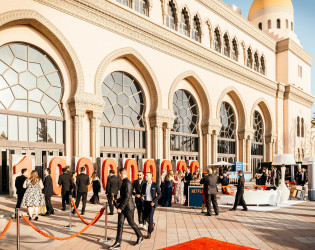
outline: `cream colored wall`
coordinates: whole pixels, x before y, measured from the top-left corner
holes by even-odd
[[[276,80],[285,84],[287,84],[289,83],[288,74],[289,74],[288,70],[289,56],[287,51],[286,51],[276,54],[276,62],[277,60],[276,67]]]

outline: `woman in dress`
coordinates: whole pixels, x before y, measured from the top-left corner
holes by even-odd
[[[176,183],[178,182],[176,180],[175,182],[173,170],[170,170],[165,178],[164,184],[165,182],[164,193],[162,204],[163,207],[171,207],[172,205],[172,200],[173,182]]]
[[[99,200],[99,194],[101,187],[99,178],[97,174],[97,172],[93,172],[91,179],[91,181],[93,189],[93,195],[90,200],[90,202],[94,204],[98,204],[100,203]]]
[[[159,205],[162,205],[164,199],[163,194],[164,196],[165,181],[166,174],[166,170],[162,170],[161,174],[160,183],[161,181],[160,185],[161,193],[162,195],[158,202]]]
[[[180,202],[178,203],[182,204],[184,200],[184,184],[183,179],[184,181],[184,176],[185,176],[182,170],[178,170],[175,175],[177,183],[176,182],[175,189],[175,195],[174,199],[175,203]]]
[[[33,212],[35,208],[35,219],[37,222],[38,218],[39,206],[44,205],[45,203],[44,198],[42,193],[42,189],[44,188],[42,180],[39,178],[37,170],[33,170],[30,175],[29,179],[26,179],[22,187],[26,189],[22,202],[22,206],[26,206],[28,210],[29,218],[30,221],[32,218]]]
[[[77,174],[75,171],[73,172],[72,173],[73,186],[71,187],[72,193],[71,191],[72,195],[72,198],[76,198],[77,196],[77,189],[76,180]]]

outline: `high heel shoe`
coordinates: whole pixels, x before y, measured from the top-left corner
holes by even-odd
[[[29,218],[30,222],[32,219],[32,217],[30,215]]]
[[[38,216],[36,216],[34,220],[37,221],[38,220]]]

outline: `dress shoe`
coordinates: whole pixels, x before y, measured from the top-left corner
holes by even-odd
[[[62,211],[66,211],[66,208],[62,208]]]
[[[248,211],[248,209],[242,209],[242,211]]]
[[[232,208],[230,209],[228,210],[230,211],[236,211],[236,209]]]
[[[72,214],[75,214],[76,213],[74,208],[72,211]]]
[[[81,215],[85,215],[85,212],[83,211],[82,210]]]
[[[32,217],[30,215],[29,218],[30,222],[32,219]]]
[[[50,216],[50,213],[47,212],[43,215],[46,216]]]
[[[107,215],[114,215],[114,213],[110,213]]]
[[[210,213],[206,213],[205,216],[211,216],[211,214]]]
[[[215,213],[216,216],[220,215],[218,214],[220,213]]]
[[[54,210],[49,213],[51,214],[55,214],[55,211]]]
[[[136,244],[135,242],[135,246],[140,246],[143,242],[144,238],[142,236],[138,238]]]
[[[110,247],[109,248],[110,250],[115,249],[120,249],[120,243],[119,242],[115,242],[114,245],[113,245]]]
[[[146,238],[149,239],[151,239],[151,234],[148,234]]]
[[[38,216],[36,216],[34,220],[37,221],[38,221]]]

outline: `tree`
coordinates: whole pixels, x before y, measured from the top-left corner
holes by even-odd
[[[46,119],[41,118],[39,119],[40,125],[37,129],[38,139],[38,141],[47,142],[53,142],[53,140],[51,136],[50,136],[48,132],[47,121]]]

